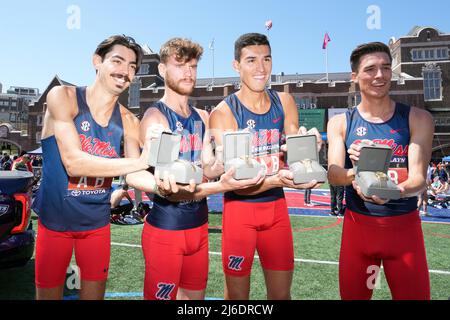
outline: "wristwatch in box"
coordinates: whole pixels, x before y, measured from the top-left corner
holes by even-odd
[[[365,144],[360,144],[361,148],[359,160],[355,166],[355,181],[360,187],[362,192],[366,197],[377,196],[382,199],[393,199],[395,200],[400,198],[400,190],[394,182],[388,177],[388,170],[392,154],[392,148],[386,145],[378,144],[371,145]]]
[[[286,137],[287,153],[287,161],[289,168],[294,174],[294,183],[297,184],[307,183],[313,180],[322,183],[327,181],[327,171],[319,164],[319,156],[317,146],[317,137],[314,135],[289,135]]]
[[[166,171],[175,177],[175,181],[180,184],[189,184],[190,180],[194,179],[196,184],[201,184],[203,177],[203,171],[201,168],[186,160],[179,159],[178,160],[181,140],[181,135],[168,132],[161,132],[160,136],[155,140],[151,142],[150,146],[149,159],[148,164],[160,172],[160,179],[164,178],[164,172]]]
[[[242,131],[237,131],[233,132],[227,132],[223,134],[223,150],[224,168],[226,172],[232,167],[236,168],[233,178],[237,180],[250,179],[257,176],[262,167],[261,164],[252,157],[252,137],[250,132]]]

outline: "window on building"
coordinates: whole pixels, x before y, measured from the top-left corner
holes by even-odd
[[[360,93],[356,93],[356,94],[352,96],[352,98],[351,107],[355,107],[359,105],[361,102],[361,97]]]
[[[430,63],[426,65],[423,69],[424,93],[424,97],[425,101],[436,100],[442,100],[442,75],[440,67]]]
[[[428,49],[424,51],[426,52],[425,53],[424,56],[426,60],[433,59],[434,59],[434,52],[436,52],[432,49]]]
[[[435,121],[435,126],[441,127],[442,126],[446,126],[450,125],[450,117],[446,117],[442,115],[438,115],[436,119],[435,117],[434,123]]]
[[[149,64],[141,64],[140,68],[139,69],[137,74],[135,75],[141,75],[150,73],[149,72]]]
[[[412,49],[411,56],[412,54],[412,60],[414,61],[418,61],[437,60],[448,59],[449,55],[448,48],[431,48],[429,49]]]
[[[129,93],[129,97],[128,106],[131,107],[139,107],[140,103],[140,96],[141,82],[138,78],[134,78],[131,84],[130,83]]]
[[[314,98],[312,97],[296,97],[295,99],[297,107],[300,109],[314,109],[316,108],[316,104],[314,102]]]

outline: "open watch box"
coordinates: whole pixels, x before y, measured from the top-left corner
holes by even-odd
[[[159,171],[161,180],[164,176],[164,172],[167,172],[175,177],[175,181],[180,184],[189,184],[190,180],[194,179],[196,184],[201,184],[203,177],[203,170],[189,161],[185,160],[179,159],[179,153],[181,140],[182,136],[181,135],[168,132],[161,132],[160,136],[155,140],[151,142],[150,147],[149,159],[148,164],[156,169],[154,171]]]
[[[361,148],[359,160],[355,166],[355,181],[360,187],[362,192],[366,197],[377,196],[382,199],[393,199],[395,200],[400,198],[400,190],[394,182],[390,178],[388,174],[388,170],[392,154],[392,148],[386,145],[376,144],[372,145],[364,144],[360,144]]]
[[[261,164],[252,157],[252,136],[250,132],[242,131],[237,131],[233,132],[227,132],[223,134],[223,150],[224,168],[227,172],[231,167],[235,167],[234,178],[235,180],[250,179],[256,177],[262,168]]]
[[[327,173],[326,171],[319,162],[319,155],[317,147],[317,137],[314,135],[289,135],[286,137],[287,153],[287,164],[289,165],[289,169],[294,173],[294,184],[298,184],[307,183],[313,180],[322,183],[327,181]]]

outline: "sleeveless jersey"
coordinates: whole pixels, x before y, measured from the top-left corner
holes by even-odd
[[[153,201],[153,206],[150,212],[147,216],[146,221],[157,228],[169,230],[184,230],[199,227],[208,221],[208,210],[206,198],[199,201],[171,202],[154,194]],[[198,166],[201,166],[201,152],[203,145],[203,141],[205,130],[205,124],[196,110],[190,106],[191,115],[187,118],[180,116],[161,101],[157,101],[151,108],[156,108],[167,118],[170,129],[174,132],[182,135],[179,158],[193,163]]]
[[[62,162],[55,136],[51,136],[42,140],[43,158],[43,178],[36,199],[33,204],[33,209],[38,215],[44,226],[52,230],[64,232],[69,231],[85,231],[97,229],[108,224],[110,220],[110,202],[112,178],[94,177],[69,177]],[[82,151],[86,152],[92,155],[107,158],[118,158],[120,153],[120,147],[123,134],[123,128],[119,102],[115,106],[107,127],[103,127],[96,123],[91,114],[86,101],[86,87],[76,87],[78,114],[73,120],[80,139]]]
[[[249,110],[238,98],[235,94],[228,95],[225,100],[232,112],[238,125],[238,130],[249,129],[252,134],[252,153],[254,158],[266,168],[266,175],[275,175],[284,165],[282,158],[281,143],[281,139],[284,127],[284,111],[278,95],[276,91],[268,89],[266,90],[271,102],[270,109],[264,114],[257,114]],[[274,201],[284,197],[283,188],[274,188],[253,196],[243,195],[239,195],[233,192],[225,192],[225,198],[249,202],[263,202]]]
[[[376,143],[390,146],[393,150],[392,156],[388,172],[388,176],[397,184],[405,181],[408,177],[408,151],[410,139],[409,117],[410,107],[396,102],[395,110],[391,119],[383,123],[372,123],[365,120],[360,114],[357,108],[350,110],[346,113],[347,128],[345,144],[347,150],[352,143],[367,139]],[[367,215],[380,216],[392,216],[405,214],[417,209],[417,197],[412,197],[395,200],[391,200],[383,205],[379,205],[369,202],[364,202],[357,194],[351,185],[346,187],[346,203],[348,208],[355,212]],[[346,158],[346,168],[352,168],[353,166],[347,153]]]

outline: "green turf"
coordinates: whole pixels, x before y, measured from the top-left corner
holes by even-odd
[[[295,259],[316,260],[337,262],[339,257],[340,239],[343,224],[333,225],[337,219],[328,217],[308,217],[290,216],[294,233]],[[307,262],[296,262],[292,290],[292,299],[339,299],[338,276],[338,266]],[[112,244],[111,261],[107,292],[142,292],[143,287],[144,265],[141,247],[127,247]],[[439,224],[423,223],[428,262],[430,270],[437,270],[450,271],[450,224]],[[0,271],[0,299],[33,299],[35,294],[34,283],[34,259],[26,267]],[[222,298],[224,281],[220,255],[210,254],[210,261],[208,287],[206,293],[207,297]],[[112,243],[140,245],[142,225],[132,226],[124,226],[112,225]],[[438,299],[447,300],[450,296],[450,275],[430,273],[432,299]],[[266,294],[262,271],[258,259],[255,259],[252,271],[251,292],[251,299],[264,299]],[[210,252],[221,252],[221,214],[210,214]],[[389,289],[383,275],[380,282],[379,289],[374,290],[373,299],[390,299]],[[321,230],[305,230],[316,227],[330,226]],[[66,296],[77,292],[67,290]],[[129,299],[142,299],[138,297]]]

